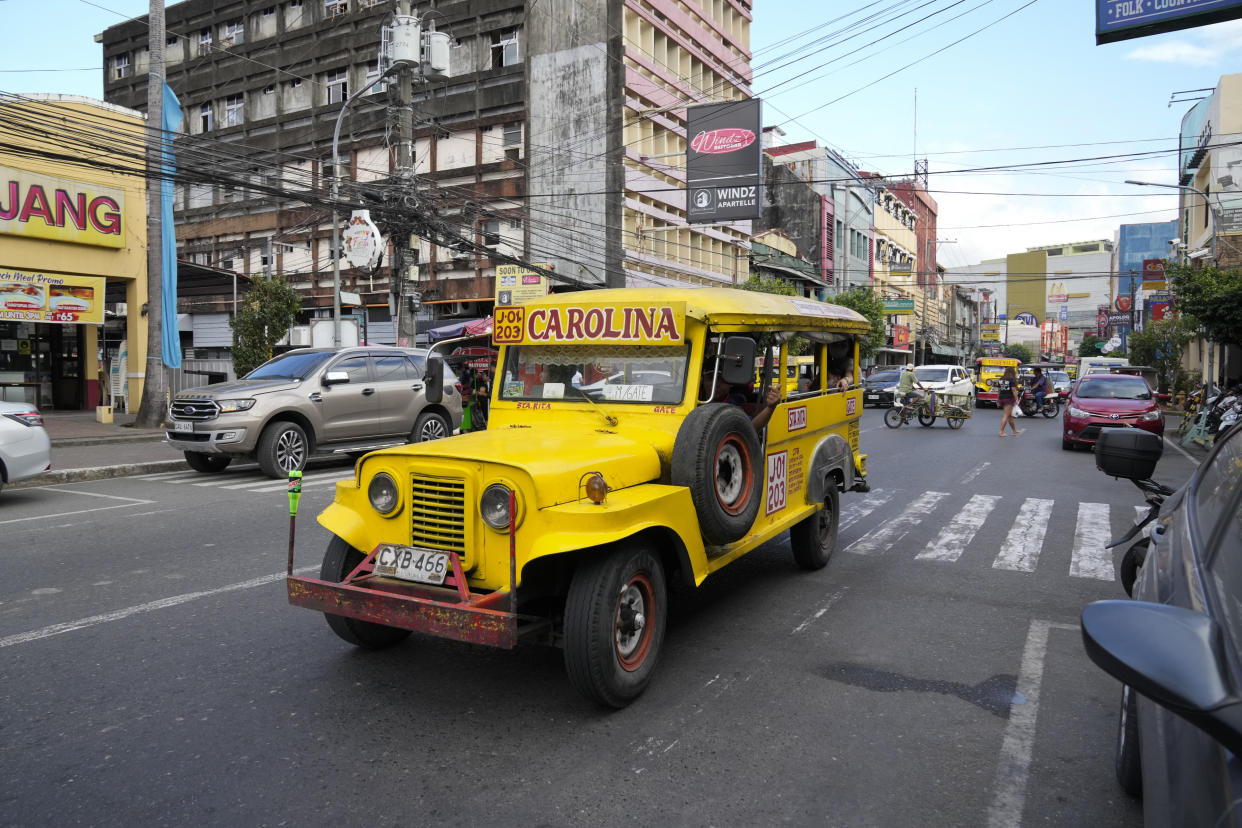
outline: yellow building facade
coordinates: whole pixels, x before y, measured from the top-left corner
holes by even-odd
[[[141,113],[83,97],[60,95],[7,95],[0,102],[0,200],[0,396],[6,400],[31,402],[44,409],[88,410],[105,401],[135,411],[141,396],[147,352],[147,327],[143,311],[147,302],[147,203],[143,155],[145,118]],[[105,326],[106,306],[120,307],[126,306],[126,324]]]

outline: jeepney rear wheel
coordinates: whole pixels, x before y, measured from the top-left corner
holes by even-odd
[[[724,403],[713,403],[698,407],[685,418],[675,439],[671,468],[671,483],[689,488],[702,535],[709,545],[720,546],[739,540],[750,530],[759,512],[763,479],[762,455],[758,436],[749,418],[739,407]]]
[[[412,632],[408,630],[359,620],[333,614],[323,613],[328,625],[340,638],[356,646],[376,650],[393,646],[405,640]],[[320,579],[332,583],[340,583],[361,563],[365,555],[334,534],[328,545],[321,569]]]
[[[604,706],[622,709],[642,693],[649,684],[661,650],[667,620],[666,581],[660,560],[650,551],[640,545],[623,545],[614,551],[586,562],[575,571],[566,600],[564,619],[564,642],[566,670],[572,685],[586,698]]]
[[[790,542],[795,561],[800,568],[810,571],[821,569],[827,564],[836,548],[839,524],[839,495],[835,480],[830,478],[827,482],[823,506],[814,514],[802,520],[790,529]]]

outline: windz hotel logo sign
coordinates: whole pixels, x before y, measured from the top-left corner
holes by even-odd
[[[760,100],[753,99],[735,102],[687,108],[687,134],[689,138],[686,157],[688,204],[686,220],[690,223],[707,223],[758,218],[762,216],[761,147],[759,139],[761,119]]]

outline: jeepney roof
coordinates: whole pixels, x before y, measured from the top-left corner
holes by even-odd
[[[848,308],[803,297],[786,296],[727,288],[660,288],[656,289],[618,288],[555,294],[522,303],[527,307],[576,306],[587,307],[610,306],[617,307],[662,305],[684,305],[686,316],[703,322],[721,330],[824,331],[859,334],[866,334],[870,329],[870,322],[860,314]]]

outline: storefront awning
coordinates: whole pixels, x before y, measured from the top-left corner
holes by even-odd
[[[805,271],[794,268],[762,262],[755,262],[756,269],[775,271],[801,279],[822,287],[832,287],[829,283]]]
[[[910,349],[903,349],[888,347],[880,347],[875,349],[876,352],[883,353],[890,353],[908,355],[911,353]]]
[[[960,355],[959,349],[953,347],[934,345],[931,347],[934,354],[946,356],[956,356]]]

